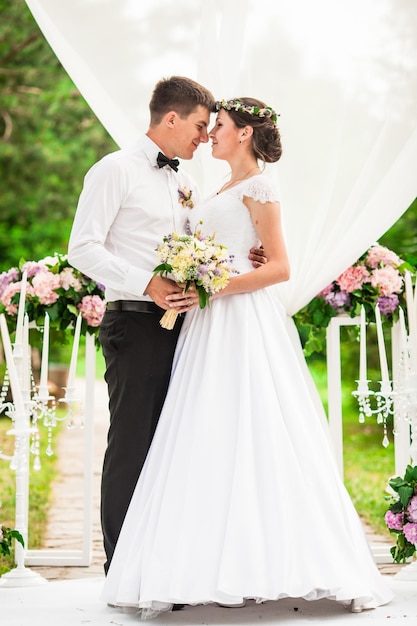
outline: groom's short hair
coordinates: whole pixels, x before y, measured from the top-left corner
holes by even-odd
[[[171,76],[173,77],[161,79],[155,86],[149,106],[151,117],[150,122],[152,126],[159,124],[163,116],[170,111],[176,111],[181,118],[186,118],[200,105],[205,108],[210,112],[214,112],[215,101],[211,92],[207,89],[195,81],[189,78],[180,76]]]

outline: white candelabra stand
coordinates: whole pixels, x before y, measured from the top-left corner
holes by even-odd
[[[15,558],[17,566],[0,578],[0,585],[10,587],[39,585],[47,582],[43,577],[28,568],[27,565],[90,565],[92,556],[92,482],[93,474],[92,461],[95,361],[94,335],[86,334],[86,384],[84,408],[84,505],[82,546],[81,550],[31,550],[27,549],[28,539],[29,509],[29,473],[31,452],[35,452],[35,465],[39,462],[39,441],[30,446],[30,437],[38,433],[37,424],[38,419],[44,419],[50,433],[57,420],[72,420],[74,405],[79,402],[74,384],[81,320],[79,315],[75,329],[70,368],[65,396],[62,401],[68,405],[68,412],[64,418],[57,418],[48,406],[51,399],[45,378],[41,375],[39,392],[31,393],[30,351],[27,316],[23,322],[18,318],[18,325],[16,329],[16,342],[12,348],[5,318],[2,314],[0,318],[2,338],[13,401],[1,407],[12,420],[14,424],[8,434],[15,435],[14,453],[12,457],[0,454],[0,459],[10,461],[10,467],[16,472],[15,515],[15,526],[24,539],[25,548],[16,541]],[[46,455],[52,454],[49,437]],[[19,303],[19,311],[24,309],[24,289],[22,289],[23,307]],[[43,358],[44,357],[46,336],[44,332]],[[50,327],[45,318],[45,330]]]
[[[9,375],[13,399],[13,406],[9,406],[8,416],[14,418],[14,428],[9,432],[15,436],[14,456],[10,459],[12,468],[16,473],[16,492],[15,499],[16,509],[15,513],[16,523],[16,528],[21,534],[27,546],[28,527],[29,459],[29,444],[31,431],[28,404],[24,402],[24,397],[22,391],[22,368],[23,352],[21,343],[15,344],[15,349],[13,354],[6,321],[3,313],[0,317],[1,332],[7,367]],[[25,548],[16,542],[15,559],[18,566],[1,577],[0,582],[2,586],[31,586],[47,583],[45,579],[25,566],[24,562],[25,556]]]
[[[331,438],[336,460],[340,473],[343,478],[343,451],[342,404],[340,334],[340,327],[345,326],[351,326],[360,325],[360,317],[351,318],[346,316],[338,316],[331,319],[327,331],[327,367],[328,389],[328,413]],[[390,407],[390,398],[388,398],[387,410],[393,411],[394,419],[393,437],[394,441],[395,469],[395,474],[403,474],[407,465],[412,459],[410,428],[410,423],[402,419],[403,413],[400,409],[399,402],[395,400],[398,383],[396,383],[400,352],[399,337],[399,324],[394,324],[392,328],[392,347],[394,379],[394,388],[392,392],[388,391],[387,395],[393,397],[393,403]],[[357,396],[366,395],[370,389],[361,394],[362,390],[358,384],[359,391],[355,392]]]

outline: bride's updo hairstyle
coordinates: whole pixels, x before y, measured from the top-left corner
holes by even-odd
[[[254,154],[256,158],[266,163],[274,163],[280,159],[282,152],[281,138],[279,130],[276,123],[278,115],[274,110],[258,99],[243,97],[230,100],[223,100],[216,102],[215,107],[216,112],[222,108],[227,111],[235,124],[239,129],[249,125],[253,128],[252,145]]]

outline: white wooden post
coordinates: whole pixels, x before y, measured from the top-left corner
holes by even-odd
[[[328,417],[329,421],[330,435],[337,463],[340,473],[343,479],[343,431],[342,408],[342,390],[340,340],[340,327],[348,325],[360,325],[360,317],[351,318],[347,316],[338,316],[332,318],[328,326],[326,335],[327,351],[327,370],[328,392]]]
[[[395,466],[395,474],[403,476],[406,468],[410,461],[410,448],[411,436],[410,423],[404,420],[401,411],[401,403],[394,397],[394,444]],[[398,391],[398,374],[400,359],[400,349],[401,345],[400,336],[400,327],[399,323],[395,323],[392,328],[391,336],[392,340],[392,354],[393,372],[392,377],[394,382],[393,387],[394,391]]]

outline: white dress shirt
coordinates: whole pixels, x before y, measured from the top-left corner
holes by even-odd
[[[159,169],[155,161],[160,148],[144,134],[132,148],[119,150],[104,157],[90,169],[85,177],[70,237],[68,255],[70,264],[97,282],[105,286],[106,301],[123,300],[151,300],[144,293],[158,262],[155,250],[162,241],[163,237],[173,231],[183,232],[190,209],[181,205],[178,190],[185,187],[192,190],[192,199],[195,204],[198,200],[198,189],[190,176],[180,168],[177,173],[168,166]]]

